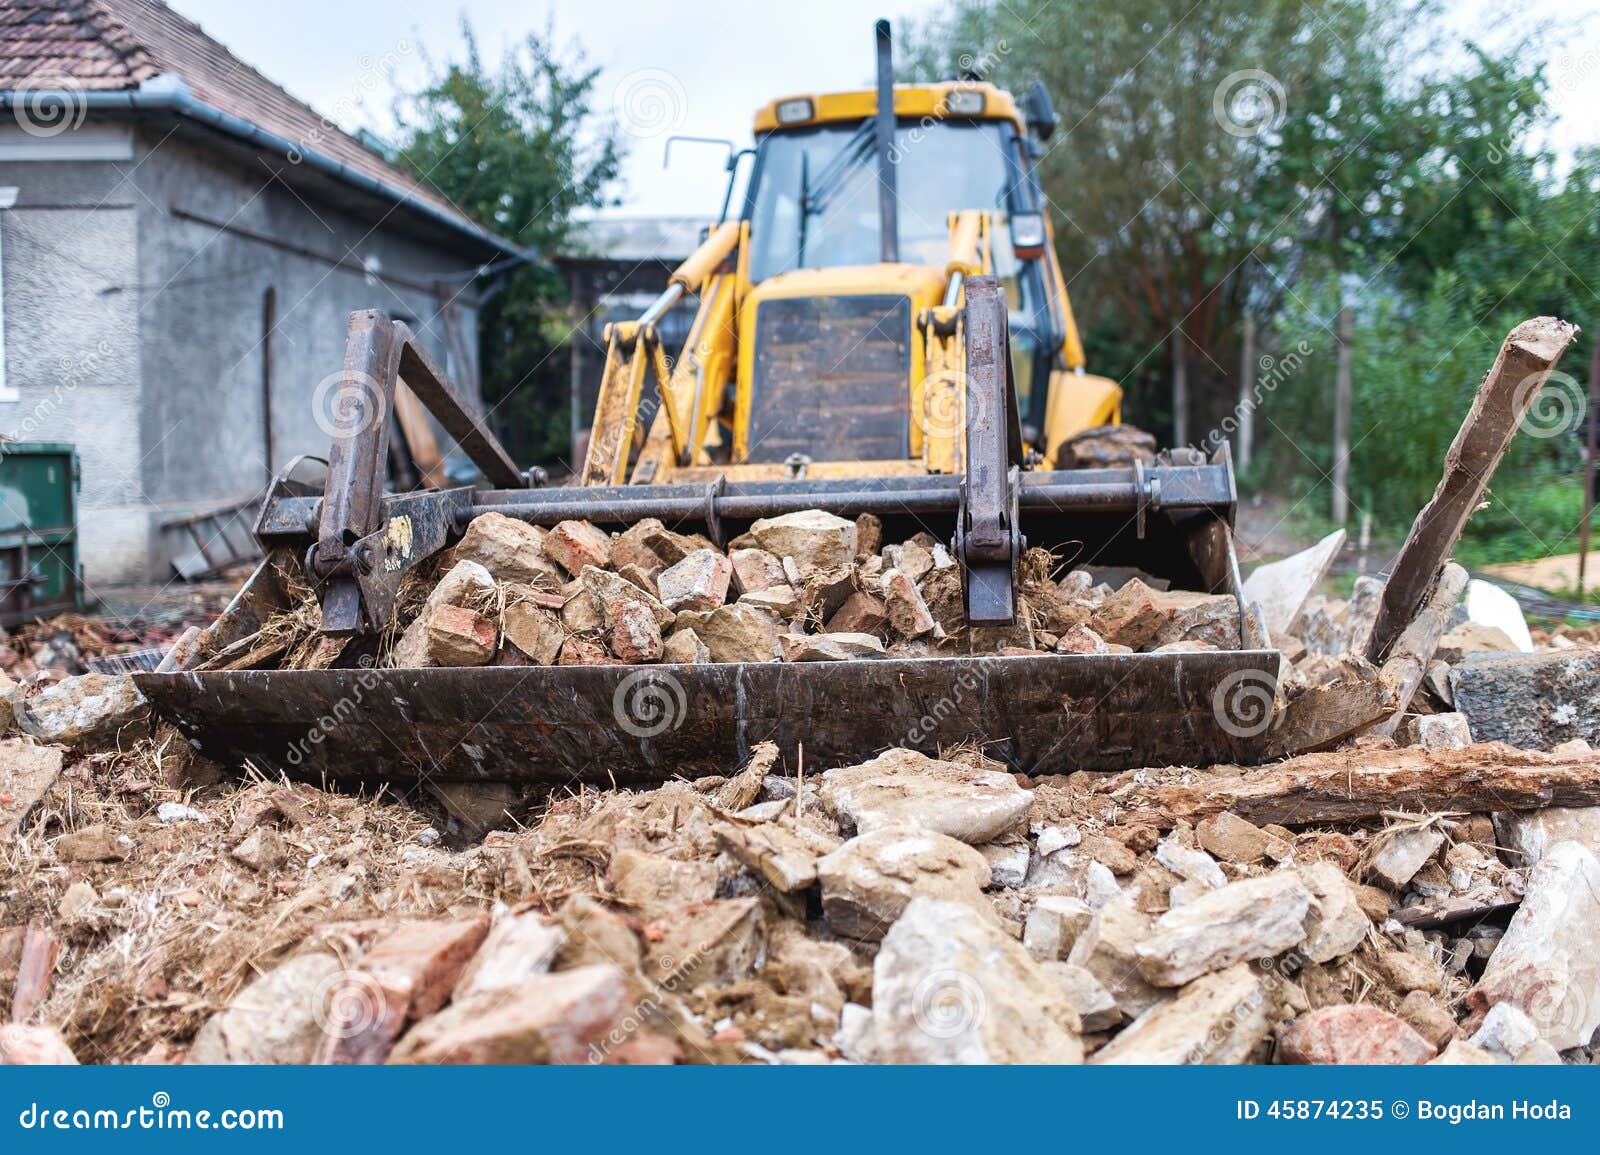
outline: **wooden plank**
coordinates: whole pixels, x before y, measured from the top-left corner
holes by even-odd
[[[1376,674],[1371,680],[1338,682],[1309,688],[1287,704],[1268,736],[1267,757],[1278,758],[1331,748],[1393,714],[1399,701],[1395,685]]]
[[[417,468],[424,486],[430,488],[445,488],[448,483],[441,454],[432,427],[428,421],[425,408],[415,394],[403,380],[397,383],[394,401],[396,414],[412,460]]]
[[[1520,750],[1492,742],[1454,750],[1394,749],[1360,749],[1305,755],[1270,766],[1194,778],[1190,783],[1120,783],[1111,795],[1128,806],[1126,821],[1149,820],[1164,826],[1230,810],[1251,822],[1296,825],[1377,821],[1387,812],[1482,812],[1600,805],[1600,752],[1560,755]]]
[[[1575,326],[1552,317],[1538,317],[1519,324],[1506,338],[1446,456],[1443,476],[1432,498],[1419,513],[1393,567],[1367,648],[1367,658],[1380,666],[1433,587],[1440,568],[1453,551],[1468,518],[1481,502],[1489,481],[1547,377],[1578,332]]]
[[[1465,568],[1449,562],[1443,568],[1434,589],[1415,618],[1400,636],[1382,670],[1382,677],[1396,688],[1397,705],[1388,718],[1372,728],[1371,733],[1391,737],[1410,704],[1443,635],[1448,627],[1452,612],[1469,579]]]

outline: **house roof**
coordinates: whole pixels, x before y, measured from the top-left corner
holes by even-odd
[[[518,252],[518,247],[484,229],[438,191],[370,149],[241,60],[192,22],[157,0],[0,0],[0,91],[57,90],[92,92],[133,91],[157,77],[177,76],[197,103],[289,143],[297,153],[321,156],[353,183],[379,185],[400,201],[409,201],[430,216],[504,252]]]

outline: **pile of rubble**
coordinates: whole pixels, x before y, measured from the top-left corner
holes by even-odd
[[[546,530],[491,511],[474,518],[461,541],[402,589],[395,629],[378,661],[396,667],[562,664],[812,661],[939,656],[960,653],[1119,653],[1154,650],[1240,648],[1238,602],[1229,596],[1166,591],[1163,583],[1114,571],[1073,570],[1059,576],[1052,554],[1036,548],[1023,557],[1019,621],[1005,628],[970,628],[965,624],[960,570],[946,546],[924,532],[903,543],[884,545],[879,518],[865,514],[851,522],[818,509],[758,520],[724,552],[703,536],[678,534],[649,518],[615,535],[584,521],[564,521]],[[316,607],[305,596],[295,608],[194,668],[322,667],[342,661],[341,645],[315,645]]]
[[[0,1001],[13,1025],[0,1029],[0,1062],[598,1062],[1589,1063],[1600,1018],[1600,757],[1579,742],[1546,754],[1486,744],[1459,750],[1400,749],[1383,739],[1259,768],[1168,769],[1027,779],[965,747],[936,758],[898,748],[862,764],[808,772],[767,745],[727,775],[637,792],[596,790],[552,799],[536,822],[452,851],[418,811],[391,797],[360,798],[222,774],[168,733],[126,752],[63,762],[62,751],[10,738],[0,748],[11,779],[41,782],[33,812],[0,828],[7,880],[0,894]]]

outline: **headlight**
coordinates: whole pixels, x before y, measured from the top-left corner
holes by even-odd
[[[1010,218],[1010,230],[1013,249],[1017,258],[1021,260],[1035,259],[1043,255],[1046,239],[1046,234],[1042,215],[1038,213],[1017,213]]]
[[[803,123],[814,118],[814,105],[808,97],[780,101],[776,106],[775,112],[777,121],[785,125]]]
[[[968,89],[956,89],[948,92],[945,99],[946,114],[956,116],[979,116],[984,112],[985,98],[983,91]]]

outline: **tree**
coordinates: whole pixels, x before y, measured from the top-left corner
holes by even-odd
[[[1110,6],[1090,0],[972,0],[922,37],[921,64],[949,75],[963,58],[992,63],[992,78],[1017,91],[1037,77],[1051,87],[1062,122],[1039,165],[1053,208],[1060,251],[1098,368],[1125,381],[1131,418],[1160,429],[1169,419],[1164,361],[1180,328],[1190,355],[1191,431],[1214,429],[1231,406],[1243,312],[1267,319],[1293,294],[1299,277],[1315,262],[1338,272],[1396,232],[1430,129],[1416,118],[1421,83],[1409,62],[1439,26],[1432,3],[1389,0],[1133,0]]]
[[[569,334],[564,281],[547,260],[570,245],[575,211],[604,204],[618,173],[621,155],[612,124],[597,117],[591,106],[598,69],[586,66],[581,51],[556,49],[550,30],[530,34],[493,69],[484,62],[469,24],[462,22],[466,58],[435,69],[424,89],[401,97],[396,112],[403,136],[397,158],[484,225],[545,258],[502,271],[479,313],[481,376],[484,399],[518,462],[547,460],[567,450],[567,399],[564,367],[551,356]]]

